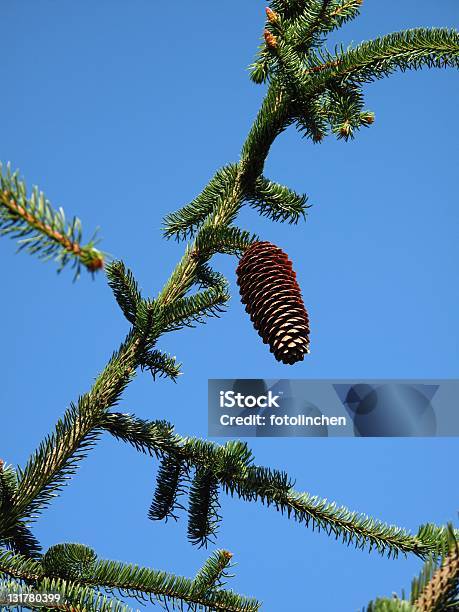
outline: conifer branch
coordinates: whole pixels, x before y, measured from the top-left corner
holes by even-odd
[[[258,84],[266,82],[273,67],[273,55],[269,52],[277,47],[278,36],[285,41],[291,50],[303,55],[324,43],[324,35],[341,26],[358,15],[362,0],[311,0],[307,2],[292,2],[287,7],[285,2],[271,2],[271,8],[266,9],[267,15],[267,22],[264,38],[265,44],[261,45],[256,60],[250,67],[252,80]]]
[[[176,330],[184,326],[193,327],[195,322],[204,323],[205,319],[202,317],[216,316],[223,311],[223,308],[230,298],[226,283],[209,288],[194,295],[177,300],[163,309],[162,314],[165,332]]]
[[[15,552],[22,554],[30,558],[37,558],[41,551],[41,547],[38,541],[24,522],[20,520],[8,522],[6,519],[11,510],[12,504],[12,499],[17,489],[17,477],[16,473],[11,466],[4,466],[3,461],[0,461],[0,544],[9,548]]]
[[[133,376],[138,362],[138,354],[142,348],[141,338],[131,333],[96,381],[91,391],[82,396],[75,405],[71,405],[62,419],[57,422],[54,432],[45,438],[28,462],[24,470],[20,470],[17,488],[13,495],[9,512],[4,516],[5,528],[9,528],[21,520],[33,520],[42,508],[47,506],[75,472],[78,464],[94,445],[100,434],[98,428],[108,409],[117,403],[123,391]]]
[[[230,565],[233,555],[229,551],[223,550],[217,550],[209,558],[197,574],[194,580],[194,587],[196,591],[204,594],[212,588],[223,586],[223,579],[230,577],[227,572],[227,569]]]
[[[348,21],[358,16],[363,0],[342,0],[338,1],[326,0],[313,0],[307,3],[300,15],[289,24],[287,35],[289,42],[294,48],[300,52],[306,53],[313,48],[322,45],[324,41],[324,35],[340,27]]]
[[[101,594],[101,590],[116,591],[123,597],[137,597],[148,595],[153,603],[158,602],[187,605],[190,610],[221,610],[227,612],[255,612],[261,606],[257,600],[241,596],[229,590],[219,589],[219,580],[226,566],[223,566],[221,552],[210,558],[194,580],[176,576],[165,572],[109,560],[93,560],[80,575],[74,575],[67,564],[68,558],[63,552],[67,548],[76,545],[59,545],[61,551],[60,564],[53,563],[50,567],[9,551],[0,551],[0,573],[16,579],[25,581],[50,592],[61,592],[71,605],[82,606],[89,600],[90,609],[115,609],[96,607],[104,604],[110,606],[110,602]],[[71,558],[71,566],[75,562]]]
[[[191,237],[199,226],[210,216],[218,204],[227,198],[233,187],[238,173],[237,165],[231,164],[220,169],[211,180],[201,193],[194,200],[184,207],[177,211],[167,215],[164,220],[164,234],[166,238],[175,237],[179,240]]]
[[[142,299],[142,297],[136,281],[131,271],[126,269],[123,262],[119,261],[114,261],[107,266],[106,272],[108,283],[112,289],[116,300],[126,318],[130,323],[134,324],[136,320],[138,306]]]
[[[240,255],[252,244],[259,239],[257,235],[249,233],[234,226],[221,226],[223,227],[204,226],[201,231],[195,242],[195,252],[198,260],[203,254],[206,258],[216,253],[222,253],[234,255]],[[203,268],[202,265],[197,272],[200,281],[201,271]]]
[[[95,236],[83,247],[81,221],[75,217],[71,222],[67,224],[63,209],[54,210],[42,192],[34,188],[30,197],[27,194],[27,188],[24,182],[19,179],[17,172],[12,173],[8,165],[5,174],[0,163],[0,235],[10,235],[19,239],[19,250],[25,249],[32,254],[37,254],[42,260],[55,259],[59,264],[58,272],[62,270],[68,262],[72,261],[75,269],[75,277],[79,276],[81,265],[85,266],[89,272],[95,272],[104,266],[104,255],[95,248],[96,241]]]
[[[209,542],[213,542],[216,535],[221,518],[219,511],[220,506],[218,497],[219,489],[219,482],[215,475],[213,470],[198,466],[194,478],[191,484],[189,496],[189,503],[188,538],[194,544],[207,547]]]
[[[227,287],[228,283],[224,275],[214,270],[206,264],[203,264],[198,267],[196,274],[197,283],[200,289],[207,288]]]
[[[176,358],[156,350],[148,353],[142,358],[141,365],[142,369],[148,369],[151,373],[154,380],[158,375],[161,377],[169,377],[174,383],[181,374],[181,364],[176,361]]]
[[[38,610],[44,612],[52,612],[56,610],[61,610],[67,612],[133,612],[132,608],[117,600],[113,597],[108,598],[104,593],[99,593],[92,587],[82,586],[60,578],[54,578],[50,579],[46,577],[36,582],[34,588],[23,582],[16,582],[12,580],[0,580],[0,592],[11,594],[17,594],[22,597],[26,594],[46,593],[51,594],[55,597],[51,607],[27,605],[22,605],[20,609]],[[58,596],[61,603],[57,603],[57,597]]]
[[[287,221],[291,223],[297,223],[301,217],[305,217],[307,208],[306,203],[308,199],[306,195],[300,195],[287,187],[271,181],[262,176],[257,179],[254,191],[248,199],[251,205],[259,211],[261,215],[266,216],[275,221]]]
[[[184,438],[173,433],[173,427],[162,422],[146,421],[127,414],[111,413],[106,416],[103,427],[117,438],[134,445],[136,449],[151,455],[175,458],[199,470],[209,478],[211,473],[225,492],[247,501],[260,501],[268,506],[273,506],[283,514],[314,529],[322,530],[347,544],[362,549],[376,550],[393,558],[400,553],[407,554],[412,553],[422,558],[435,554],[441,554],[448,543],[448,530],[430,525],[422,526],[416,535],[396,526],[392,526],[311,495],[295,491],[289,478],[285,473],[253,465],[253,455],[244,442],[230,442],[223,446],[193,438]],[[203,511],[202,517],[209,516]],[[169,489],[167,496],[172,497]]]
[[[177,520],[178,516],[174,513],[178,509],[184,509],[184,506],[178,503],[178,497],[184,494],[185,490],[184,484],[188,481],[189,473],[189,469],[186,461],[182,458],[176,455],[170,454],[166,454],[162,457],[158,472],[156,490],[150,508],[148,515],[151,520],[167,520],[170,518]]]
[[[365,83],[388,76],[397,69],[403,70],[438,67],[459,67],[459,33],[453,30],[434,28],[430,29],[420,28],[390,34],[374,40],[364,42],[356,47],[343,51],[336,56],[329,56],[328,61],[329,65],[312,76],[310,93],[318,92],[337,82]]]

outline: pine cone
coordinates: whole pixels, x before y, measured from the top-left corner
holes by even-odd
[[[250,316],[255,328],[263,339],[263,342],[268,344],[276,359],[286,364],[291,364],[304,359],[304,355],[309,353],[309,320],[302,298],[300,288],[296,280],[296,275],[292,268],[292,263],[281,249],[269,242],[256,242],[247,249],[240,261],[236,271],[238,284],[240,289],[241,300]]]

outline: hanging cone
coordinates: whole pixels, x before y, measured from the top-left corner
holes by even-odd
[[[247,249],[240,261],[236,271],[238,284],[240,289],[241,300],[250,316],[255,328],[263,339],[269,346],[276,359],[286,364],[291,364],[304,359],[304,355],[309,353],[309,319],[302,298],[300,288],[296,280],[296,275],[292,268],[292,263],[280,248],[269,242],[256,242]]]

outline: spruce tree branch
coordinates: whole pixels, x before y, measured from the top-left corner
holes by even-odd
[[[447,531],[429,526],[421,528],[416,536],[401,528],[384,523],[309,494],[295,491],[288,477],[283,473],[254,465],[251,452],[244,443],[231,442],[223,446],[193,438],[182,437],[173,433],[173,427],[161,421],[145,421],[128,414],[112,413],[105,416],[103,428],[120,440],[130,443],[139,451],[158,457],[169,456],[188,463],[190,467],[211,471],[225,491],[247,501],[260,501],[268,506],[273,506],[283,514],[314,529],[321,529],[346,543],[362,549],[376,549],[379,553],[395,557],[400,553],[407,554],[412,553],[422,558],[439,553],[446,544]]]
[[[20,610],[37,610],[41,612],[53,612],[58,609],[67,612],[133,612],[132,608],[113,598],[109,598],[92,587],[82,586],[74,582],[60,578],[51,578],[43,577],[33,582],[27,579],[27,583],[22,580],[0,580],[0,592],[11,594],[17,593],[18,595],[44,593],[60,596],[59,602],[55,599],[52,606],[38,606],[22,603]]]
[[[261,605],[256,600],[242,597],[229,590],[216,590],[203,593],[199,583],[197,589],[193,580],[188,579],[163,572],[112,561],[100,561],[96,566],[91,579],[87,579],[85,583],[104,588],[115,589],[126,595],[137,592],[155,595],[157,599],[166,598],[173,601],[180,600],[195,606],[201,606],[209,610],[222,610],[228,612],[250,612],[258,610]]]
[[[260,214],[268,217],[275,221],[289,222],[294,224],[298,222],[300,218],[305,218],[307,206],[307,196],[298,194],[287,187],[269,180],[263,176],[257,179],[254,192],[248,198],[250,205],[259,210]]]
[[[31,197],[27,197],[27,189],[25,183],[18,178],[17,173],[11,173],[10,168],[4,173],[0,163],[0,234],[8,234],[21,238],[19,250],[24,248],[33,253],[37,253],[43,259],[55,258],[60,264],[59,271],[72,259],[76,269],[75,276],[78,276],[82,264],[92,273],[104,267],[104,255],[94,247],[94,238],[86,245],[81,245],[82,235],[80,219],[74,218],[70,224],[66,224],[64,210],[55,211],[45,196],[36,189],[32,193]]]
[[[139,354],[143,350],[141,337],[132,331],[96,381],[92,389],[78,400],[77,405],[72,405],[58,422],[53,433],[44,440],[29,460],[25,468],[19,475],[17,489],[13,495],[10,509],[4,517],[6,526],[11,526],[21,520],[35,518],[38,512],[49,504],[76,469],[77,465],[95,443],[99,436],[99,425],[105,413],[119,401],[122,392],[134,375],[138,364]]]
[[[237,165],[230,164],[217,171],[215,175],[201,193],[191,202],[177,211],[167,215],[164,220],[165,225],[164,232],[165,237],[169,238],[173,236],[178,240],[193,236],[198,228],[212,213],[218,204],[230,197],[231,191],[233,187],[238,170]]]
[[[314,73],[309,89],[309,95],[315,95],[325,90],[333,83],[345,82],[364,83],[385,77],[398,69],[404,71],[410,69],[418,69],[424,67],[459,67],[459,33],[455,30],[434,28],[430,29],[420,28],[390,34],[377,39],[368,41],[340,53],[336,56],[329,56],[328,61],[321,64],[311,64],[307,70]]]
[[[38,558],[41,552],[41,546],[28,527],[23,521],[9,521],[5,520],[11,509],[12,499],[17,489],[17,475],[11,466],[4,466],[4,462],[0,460],[0,544],[5,546],[16,552],[31,558]]]
[[[229,577],[227,573],[227,569],[230,565],[233,556],[231,552],[224,550],[219,550],[214,552],[210,558],[206,562],[194,579],[195,589],[199,592],[204,593],[216,586],[220,586],[224,578]]]
[[[127,320],[132,324],[136,321],[137,310],[142,297],[132,272],[128,269],[126,269],[124,263],[120,261],[114,261],[108,265],[106,271],[108,283],[112,289],[116,300]]]
[[[287,126],[290,120],[288,113],[288,106],[284,92],[275,84],[271,84],[257,117],[242,148],[241,158],[234,176],[233,182],[207,219],[201,231],[207,231],[211,228],[223,228],[231,224],[243,203],[245,194],[249,191],[253,191],[256,179],[262,172],[265,160],[272,144],[275,139]],[[207,262],[211,256],[199,253],[199,244],[202,232],[198,232],[196,239],[191,245],[187,246],[184,256],[173,272],[157,299],[158,306],[163,307],[184,297],[195,281],[199,265]]]
[[[178,576],[165,572],[109,560],[96,560],[87,571],[78,576],[70,577],[65,574],[65,567],[55,568],[51,573],[40,563],[29,560],[21,555],[0,550],[0,573],[18,580],[23,580],[51,591],[56,586],[59,593],[64,586],[64,595],[69,597],[70,603],[75,602],[77,606],[83,604],[84,596],[92,598],[99,595],[95,589],[117,590],[122,597],[144,594],[153,596],[151,601],[176,603],[183,602],[193,610],[220,610],[228,612],[255,612],[261,606],[257,600],[238,595],[232,591],[218,588],[218,582],[227,564],[221,564],[221,554],[210,558],[194,580]],[[225,559],[229,559],[230,553],[225,553]]]

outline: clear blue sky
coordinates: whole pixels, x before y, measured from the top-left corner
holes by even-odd
[[[207,378],[459,377],[459,291],[457,277],[459,218],[457,199],[459,73],[450,69],[396,75],[366,87],[368,108],[376,112],[376,124],[348,144],[330,139],[316,147],[290,129],[274,145],[265,174],[309,195],[313,207],[305,224],[294,227],[263,221],[252,209],[244,210],[237,223],[284,247],[293,260],[312,322],[312,354],[293,368],[275,362],[252,328],[235,292],[235,259],[219,256],[214,263],[231,281],[233,297],[228,313],[202,327],[163,337],[161,347],[185,363],[179,385],[140,374],[123,397],[119,410],[172,421],[181,434],[207,435]],[[19,168],[30,185],[37,183],[55,205],[81,217],[88,238],[94,227],[101,226],[102,247],[131,267],[147,295],[153,296],[162,287],[184,247],[161,239],[162,216],[193,198],[219,166],[236,159],[264,93],[249,81],[246,70],[254,55],[264,23],[264,3],[255,1],[172,3],[104,1],[3,0],[2,7],[2,76],[0,158]],[[15,252],[14,242],[0,239],[2,265],[1,458],[21,466],[72,400],[85,391],[129,330],[101,274],[94,281],[86,274],[74,285],[70,269],[57,277],[54,266]],[[424,521],[443,523],[457,518],[459,489],[451,484],[459,450],[458,439],[266,439],[250,440],[258,463],[288,470],[300,488],[414,531]],[[265,610],[357,611],[373,597],[406,588],[421,564],[415,558],[392,561],[348,548],[260,506],[222,497],[224,520],[217,546],[232,550],[238,563],[232,589],[263,599]],[[36,524],[35,531],[44,545],[76,540],[94,547],[100,556],[134,562],[192,576],[209,553],[194,548],[186,541],[186,519],[165,525],[147,520],[156,469],[156,462],[105,436],[64,492]],[[365,2],[360,19],[345,26],[332,42],[354,42],[411,26],[459,26],[458,0]]]

